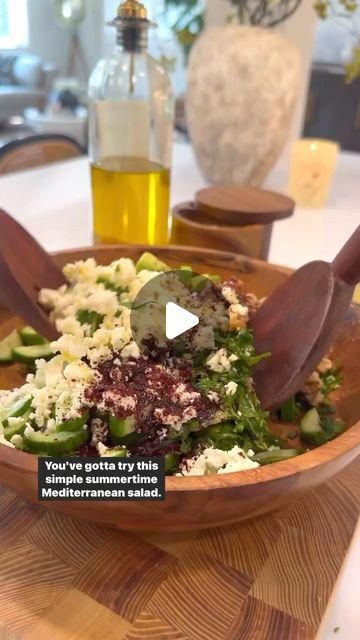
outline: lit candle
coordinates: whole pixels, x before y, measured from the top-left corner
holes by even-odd
[[[318,139],[302,139],[295,142],[292,147],[289,186],[289,194],[295,200],[298,205],[306,207],[321,207],[325,205],[328,199],[335,169],[339,148],[337,143],[331,141]]]

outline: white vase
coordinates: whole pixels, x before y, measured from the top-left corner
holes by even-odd
[[[228,183],[260,186],[277,159],[285,145],[299,90],[300,60],[298,49],[282,35],[271,30],[248,26],[228,25],[224,27],[207,29],[196,42],[191,53],[188,72],[187,107],[187,119],[190,135],[201,170],[208,181],[215,184]]]

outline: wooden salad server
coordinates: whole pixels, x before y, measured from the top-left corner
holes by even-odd
[[[65,278],[60,269],[56,266],[51,257],[27,231],[7,213],[0,209],[0,302],[15,313],[42,335],[52,341],[59,337],[55,327],[50,321],[45,311],[38,302],[39,291],[43,288],[57,288],[65,283]]]
[[[315,261],[305,265],[296,271],[267,298],[255,316],[251,324],[254,334],[255,346],[258,353],[270,352],[271,356],[260,363],[254,371],[255,389],[263,407],[267,409],[279,406],[301,389],[308,378],[329,350],[351,303],[355,286],[360,280],[360,225],[331,264],[321,261]]]

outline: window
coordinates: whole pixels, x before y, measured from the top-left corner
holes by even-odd
[[[14,49],[26,47],[29,39],[28,26],[27,0],[0,0],[0,49]]]

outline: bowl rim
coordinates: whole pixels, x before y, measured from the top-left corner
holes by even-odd
[[[293,477],[317,467],[322,467],[347,454],[360,445],[360,419],[335,439],[323,445],[291,459],[264,466],[246,470],[217,475],[176,477],[177,476],[166,476],[166,492],[185,492],[201,491],[205,489],[218,490],[264,484],[278,480]],[[93,250],[104,252],[131,248],[135,253],[147,250],[163,252],[192,252],[195,262],[197,256],[231,260],[231,267],[235,270],[241,265],[253,264],[273,268],[284,275],[288,275],[293,271],[289,268],[229,252],[181,246],[170,245],[149,247],[148,245],[134,244],[136,245],[107,245],[77,248],[54,252],[50,255],[58,257],[74,254],[87,254]],[[23,452],[9,447],[0,443],[0,464],[10,469],[31,475],[37,474],[38,468],[38,457],[33,454]],[[224,268],[230,268],[230,264],[225,264]]]
[[[172,476],[166,476],[166,492],[178,492],[185,493],[207,489],[214,490],[243,487],[249,487],[296,476],[317,467],[321,467],[332,462],[355,449],[360,443],[360,420],[333,441],[286,461],[277,462],[273,464],[246,470],[217,475],[180,477]],[[37,476],[38,468],[38,457],[33,454],[23,452],[0,444],[0,464],[19,472]]]

